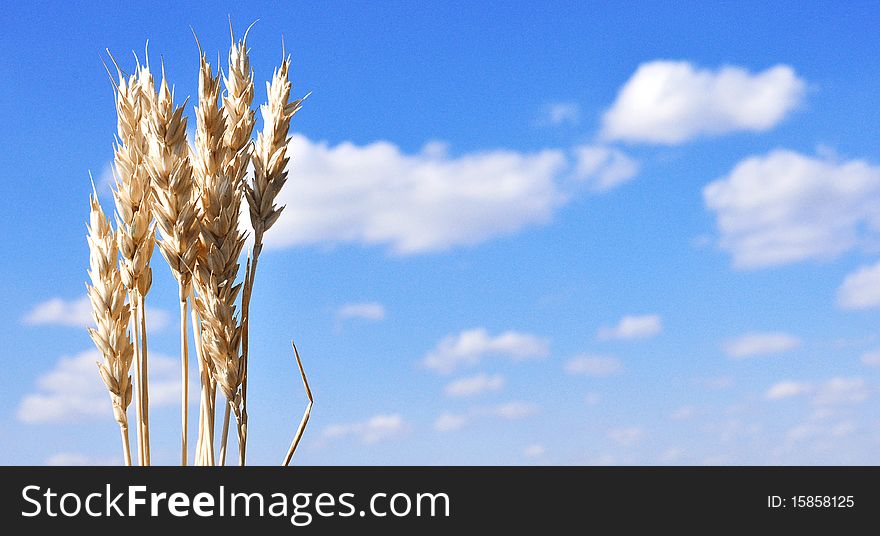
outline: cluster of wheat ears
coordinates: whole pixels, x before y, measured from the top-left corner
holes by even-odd
[[[115,228],[103,211],[93,187],[88,237],[90,260],[88,292],[96,325],[88,331],[104,358],[97,366],[110,395],[114,416],[120,427],[125,464],[132,465],[127,407],[134,401],[136,417],[137,464],[150,466],[149,367],[145,300],[152,284],[151,258],[156,242],[179,286],[181,365],[181,465],[187,465],[189,457],[189,330],[191,326],[200,382],[199,413],[194,465],[225,465],[231,414],[235,418],[240,466],[245,464],[248,433],[247,389],[249,307],[264,236],[283,211],[274,201],[287,179],[289,129],[292,117],[300,108],[304,99],[291,99],[290,57],[285,54],[267,86],[267,102],[260,107],[264,127],[254,141],[254,81],[245,36],[238,42],[233,34],[226,75],[215,74],[196,37],[200,59],[195,144],[187,141],[186,101],[177,107],[162,64],[162,79],[157,90],[148,62],[137,63],[133,74],[126,74],[110,54],[117,76],[111,74],[118,117],[114,159]],[[283,463],[288,465],[308,421],[312,398],[295,344],[293,349],[309,402]],[[237,278],[247,234],[238,225],[245,202],[254,236],[241,283]],[[218,452],[214,451],[218,388],[225,400]]]

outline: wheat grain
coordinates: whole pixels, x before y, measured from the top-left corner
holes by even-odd
[[[145,163],[147,147],[143,108],[144,99],[142,93],[143,88],[138,75],[125,76],[110,54],[117,71],[118,83],[114,83],[117,115],[117,141],[114,148],[114,198],[116,207],[117,239],[120,256],[120,270],[123,283],[129,293],[129,301],[132,305],[132,319],[137,323],[143,314],[139,307],[141,300],[149,291],[152,281],[150,262],[155,242],[155,232],[152,224],[151,201],[152,190]],[[148,441],[143,417],[145,413],[144,403],[146,380],[141,355],[146,353],[145,344],[141,343],[141,328],[135,324],[135,357],[138,389],[137,416],[138,459],[141,464],[146,463]]]
[[[249,268],[246,272],[242,301],[242,419],[247,424],[247,403],[250,303],[256,270],[263,245],[263,235],[277,220],[284,207],[275,206],[275,200],[287,179],[289,130],[292,117],[301,107],[303,99],[290,101],[291,83],[289,79],[290,56],[283,58],[281,66],[273,73],[272,81],[267,84],[268,102],[260,107],[263,120],[263,130],[259,133],[252,157],[254,172],[251,184],[245,184],[245,196],[248,203],[250,220],[254,231],[254,243],[250,258]],[[245,459],[247,434],[246,428],[242,435],[241,458]]]
[[[186,133],[186,119],[183,114],[186,103],[175,108],[171,91],[163,68],[161,85],[155,101],[150,106],[148,167],[153,186],[153,209],[162,239],[159,244],[160,250],[178,282],[179,290],[181,337],[181,368],[183,381],[181,455],[184,465],[187,458],[188,353],[187,311],[197,253],[197,239],[198,233],[196,207],[193,195],[193,180]]]
[[[123,452],[126,465],[131,465],[131,456],[128,435],[127,409],[132,399],[132,386],[130,372],[133,359],[133,347],[128,330],[130,315],[129,305],[125,303],[127,293],[117,266],[118,250],[116,236],[99,203],[94,189],[90,199],[90,222],[88,228],[88,241],[90,253],[89,276],[93,284],[87,285],[95,326],[87,330],[104,359],[98,366],[99,372],[110,394],[115,419],[119,425],[123,444]]]

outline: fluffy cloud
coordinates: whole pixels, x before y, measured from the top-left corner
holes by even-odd
[[[609,438],[623,447],[633,446],[639,442],[644,438],[645,434],[643,428],[631,426],[632,427],[622,427],[609,430],[607,434]]]
[[[546,452],[545,446],[538,444],[534,444],[528,446],[524,449],[523,454],[526,458],[530,458],[530,459],[542,457]]]
[[[880,366],[880,350],[875,350],[863,353],[861,357],[861,361],[864,365],[871,366]]]
[[[880,262],[869,266],[863,266],[856,271],[846,276],[837,293],[837,304],[844,309],[866,309],[880,306]]]
[[[772,354],[784,352],[792,350],[800,346],[801,342],[799,338],[789,334],[780,332],[751,332],[743,335],[739,337],[725,342],[723,346],[724,351],[729,357],[736,358],[743,358],[760,355]]]
[[[810,392],[812,387],[809,383],[792,381],[782,381],[771,386],[766,393],[766,398],[773,400],[788,398],[798,396]]]
[[[616,326],[604,326],[599,329],[597,336],[600,340],[623,339],[637,339],[653,337],[662,331],[662,322],[659,315],[653,314],[652,315],[634,316],[623,316]]]
[[[507,331],[495,336],[491,336],[484,327],[463,331],[456,335],[450,335],[441,340],[435,348],[424,357],[423,366],[440,373],[450,373],[463,366],[471,366],[478,363],[485,357],[491,355],[507,357],[516,360],[546,357],[549,353],[549,344],[547,340],[528,334],[512,331]]]
[[[448,384],[444,389],[444,395],[451,397],[465,397],[477,395],[485,392],[498,391],[503,388],[505,381],[502,375],[489,375],[481,373],[476,375],[458,379]]]
[[[90,303],[87,295],[75,300],[65,300],[61,298],[53,298],[38,304],[24,316],[23,322],[28,325],[55,325],[75,327],[85,327],[94,325]],[[168,323],[168,315],[166,311],[147,307],[147,314],[148,330],[154,332],[163,329]]]
[[[734,265],[740,268],[756,268],[784,264],[802,260],[831,258],[859,245],[869,236],[875,236],[880,228],[880,168],[859,160],[841,162],[825,157],[811,157],[787,150],[776,150],[766,155],[750,157],[737,164],[730,174],[707,185],[703,192],[704,201],[709,210],[714,211],[720,236],[720,247],[732,254]]]
[[[444,250],[454,246],[477,244],[499,235],[511,234],[526,226],[548,222],[556,209],[568,199],[557,182],[569,165],[564,151],[546,150],[532,155],[503,150],[486,151],[451,157],[437,143],[416,154],[405,154],[394,144],[382,141],[361,146],[346,142],[335,146],[313,142],[300,135],[294,135],[288,147],[296,179],[282,190],[278,202],[288,206],[266,239],[267,247],[285,247],[302,244],[327,243],[354,243],[386,246],[399,255]]]
[[[735,131],[766,131],[782,121],[786,115],[800,104],[805,90],[805,84],[788,65],[778,65],[758,73],[751,73],[741,68],[728,66],[715,70],[701,69],[686,61],[653,61],[640,66],[619,92],[612,106],[603,116],[602,136],[606,139],[661,144],[678,144],[702,135],[718,135]]]
[[[582,354],[572,358],[566,362],[564,369],[568,374],[577,375],[585,375],[595,377],[606,377],[621,371],[622,365],[616,357]]]
[[[47,423],[77,421],[92,418],[113,418],[109,395],[98,373],[96,363],[103,358],[96,350],[89,350],[72,357],[61,357],[53,369],[38,378],[36,392],[25,395],[17,410],[18,420],[28,423]],[[179,403],[180,393],[178,361],[151,351],[149,358],[150,376],[150,407],[157,407]]]
[[[812,393],[811,401],[814,406],[825,409],[842,406],[860,404],[869,398],[871,391],[866,381],[859,377],[834,377],[815,385],[808,382],[784,381],[774,384],[766,393],[767,399],[783,399]]]
[[[514,401],[498,405],[473,408],[466,412],[457,414],[448,412],[444,412],[434,421],[434,429],[439,432],[447,432],[457,430],[466,426],[479,419],[488,419],[519,420],[536,415],[539,411],[538,405],[517,401]]]
[[[545,107],[541,123],[554,126],[565,125],[577,125],[580,118],[580,107],[577,103],[571,102],[558,102],[549,104]]]
[[[575,178],[589,185],[590,189],[596,192],[602,192],[607,191],[627,182],[634,178],[638,172],[639,166],[637,162],[619,150],[603,146],[580,146],[573,150],[575,161]]]
[[[336,439],[348,437],[354,437],[364,444],[372,444],[398,436],[406,429],[406,423],[400,414],[379,414],[365,421],[345,424],[335,424],[327,426],[322,433],[322,437],[326,439]]]
[[[434,427],[437,432],[447,432],[459,429],[463,427],[469,422],[470,418],[467,414],[455,414],[444,412],[435,420]]]
[[[853,405],[861,403],[867,400],[870,395],[870,389],[867,383],[863,378],[857,377],[836,377],[828,380],[818,387],[813,403],[819,406],[832,406]]]
[[[356,303],[346,304],[340,307],[337,312],[337,318],[342,319],[357,318],[375,321],[384,319],[385,315],[385,309],[383,305],[379,303],[371,302],[373,303]]]
[[[697,408],[690,405],[685,405],[687,406],[682,406],[670,414],[670,419],[677,421],[689,420],[695,417],[699,412]]]

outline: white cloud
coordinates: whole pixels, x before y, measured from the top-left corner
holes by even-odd
[[[787,440],[794,443],[812,439],[829,439],[846,437],[852,434],[856,429],[855,424],[849,420],[830,424],[814,422],[803,423],[792,428],[787,431],[786,436]]]
[[[856,271],[846,276],[842,284],[837,290],[837,304],[844,309],[868,309],[880,306],[880,262],[867,266],[863,266]]]
[[[778,65],[757,73],[751,73],[740,67],[726,66],[717,70],[701,69],[686,61],[658,61],[642,64],[620,90],[613,105],[603,116],[602,136],[606,139],[661,144],[678,144],[702,135],[718,135],[736,131],[765,131],[779,123],[800,104],[805,90],[805,84],[788,65]]]
[[[48,466],[106,466],[121,465],[121,460],[108,458],[106,459],[96,459],[82,454],[66,452],[60,452],[51,456],[43,463]]]
[[[538,407],[533,404],[522,402],[511,402],[490,408],[486,412],[487,414],[499,417],[508,420],[519,420],[534,415],[538,413]]]
[[[683,449],[676,447],[670,447],[661,454],[659,459],[661,463],[668,464],[672,464],[678,462],[685,454]]]
[[[572,125],[578,125],[580,118],[580,107],[577,103],[571,102],[557,102],[546,105],[541,123],[556,126],[567,124]]]
[[[416,154],[406,154],[390,142],[377,142],[362,146],[347,142],[334,146],[293,135],[289,147],[293,179],[281,192],[277,203],[288,206],[266,238],[267,247],[279,248],[316,243],[351,243],[386,246],[397,255],[446,250],[455,246],[478,244],[497,236],[511,234],[527,226],[549,222],[556,208],[567,202],[567,195],[560,189],[559,180],[570,165],[563,151],[551,149],[529,155],[506,150],[476,152],[450,158],[435,142]]]
[[[786,333],[776,332],[763,332],[765,333],[752,332],[743,335],[737,338],[727,341],[723,344],[725,353],[730,357],[735,358],[742,358],[754,356],[779,353],[793,350],[801,345],[801,340],[797,337]]]
[[[324,428],[322,437],[326,439],[335,439],[349,437],[354,437],[365,444],[372,444],[399,436],[406,429],[406,423],[400,414],[379,414],[365,421],[346,424],[333,424]]]
[[[564,369],[568,374],[579,375],[585,375],[595,377],[606,377],[621,371],[622,365],[616,357],[582,354],[572,358],[565,364]]]
[[[94,325],[91,307],[88,297],[84,296],[76,300],[65,300],[61,298],[53,298],[38,304],[24,316],[23,321],[26,325],[55,325],[75,327],[85,327]],[[168,324],[169,319],[166,311],[147,307],[147,314],[148,331],[155,332],[161,330]]]
[[[861,362],[865,365],[875,367],[880,365],[880,350],[875,350],[863,353],[861,357]]]
[[[766,393],[766,398],[773,400],[788,398],[805,394],[811,391],[812,387],[809,383],[793,381],[782,381],[771,386]]]
[[[435,348],[424,357],[423,362],[424,366],[439,373],[450,373],[463,366],[471,366],[477,364],[485,357],[490,355],[503,356],[516,360],[521,360],[546,357],[549,353],[549,344],[547,340],[528,334],[512,331],[507,331],[492,337],[485,328],[476,328],[463,331],[456,335],[450,335],[441,340]]]
[[[855,377],[836,377],[828,380],[819,387],[813,402],[818,406],[832,406],[855,405],[866,401],[870,395],[870,390],[867,383],[863,378]]]
[[[465,397],[477,395],[482,393],[501,390],[505,382],[504,377],[500,375],[489,375],[483,373],[459,379],[449,383],[444,389],[444,395],[451,397]]]
[[[778,382],[769,388],[765,396],[769,399],[781,399],[799,396],[806,394],[812,394],[811,403],[818,408],[816,416],[834,416],[833,408],[850,405],[856,405],[866,401],[870,396],[871,390],[864,378],[856,377],[834,377],[816,385],[807,382],[787,381]]]
[[[448,412],[444,412],[434,421],[434,429],[439,432],[447,432],[457,430],[471,424],[476,420],[487,419],[521,420],[536,415],[539,411],[539,407],[534,404],[518,401],[513,401],[504,404],[471,408],[466,412],[457,414]]]
[[[638,172],[639,166],[637,162],[619,150],[603,146],[581,146],[573,149],[575,160],[575,178],[588,184],[591,190],[597,192],[607,191],[627,182],[634,178]]]
[[[545,446],[538,444],[534,444],[526,447],[523,452],[523,455],[527,458],[533,459],[542,457],[546,452]]]
[[[368,303],[356,303],[346,304],[340,307],[337,312],[337,318],[342,319],[357,318],[375,321],[384,319],[385,315],[385,309],[382,304],[374,302]]]
[[[600,340],[623,339],[639,339],[652,337],[658,334],[662,331],[662,322],[660,316],[655,314],[635,316],[630,315],[622,317],[616,326],[604,326],[599,329],[597,336]]]
[[[632,426],[628,427],[622,427],[609,430],[607,434],[608,437],[623,447],[627,447],[635,445],[643,439],[645,435],[644,430],[639,427]]]
[[[97,350],[89,350],[72,357],[61,357],[53,369],[38,378],[36,392],[25,395],[17,410],[17,416],[20,421],[28,423],[47,423],[80,421],[91,418],[113,418],[110,397],[98,373],[96,362],[101,361],[102,357]],[[180,403],[180,385],[178,361],[151,351],[149,357],[151,408]]]
[[[445,432],[457,430],[465,426],[470,420],[469,416],[465,414],[455,414],[444,412],[435,420],[434,427],[436,431]]]
[[[592,407],[596,406],[601,403],[602,399],[601,394],[595,392],[591,392],[586,394],[584,398],[584,402],[587,406]]]
[[[670,414],[670,419],[678,421],[688,420],[693,418],[699,413],[696,407],[690,405],[686,405],[680,407],[676,410]]]
[[[784,264],[809,259],[828,259],[863,244],[868,237],[876,237],[880,227],[880,168],[861,160],[843,162],[806,156],[789,150],[775,150],[764,156],[752,156],[738,163],[728,175],[711,183],[704,188],[703,195],[706,206],[716,213],[716,221],[720,236],[719,246],[732,254],[734,266],[741,268],[757,268]]]

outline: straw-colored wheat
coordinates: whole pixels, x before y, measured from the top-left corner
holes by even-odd
[[[117,142],[114,148],[114,173],[115,181],[114,198],[116,207],[117,237],[120,256],[120,271],[123,283],[127,290],[132,308],[135,338],[135,369],[139,384],[147,385],[144,360],[141,356],[146,354],[145,345],[141,341],[142,326],[140,322],[145,318],[145,311],[140,309],[140,304],[149,291],[152,281],[151,259],[155,243],[155,233],[151,208],[152,187],[146,167],[147,147],[147,126],[144,116],[144,110],[150,103],[144,96],[143,73],[126,76],[117,65],[118,83],[114,83],[117,115]],[[138,459],[143,465],[149,457],[148,416],[144,401],[147,392],[139,388],[136,406]]]
[[[153,185],[154,203],[153,208],[162,238],[159,247],[179,284],[180,321],[181,327],[182,412],[181,460],[185,466],[187,460],[188,396],[188,305],[198,249],[197,244],[198,229],[196,207],[193,191],[193,181],[186,131],[187,120],[183,115],[185,103],[176,109],[163,67],[162,81],[156,100],[152,105],[149,126],[149,171]]]
[[[117,265],[118,251],[116,236],[97,199],[97,194],[93,193],[90,199],[90,222],[88,228],[88,240],[90,252],[90,263],[89,274],[92,284],[87,287],[92,308],[95,327],[88,330],[92,340],[105,359],[98,364],[99,372],[110,394],[115,419],[119,425],[123,443],[123,453],[126,465],[131,465],[131,456],[128,435],[127,409],[132,400],[132,385],[130,373],[134,351],[129,332],[130,309],[126,301],[127,292]]]
[[[289,57],[284,58],[267,87],[269,100],[261,109],[265,125],[255,147],[251,139],[255,122],[253,77],[245,33],[239,42],[233,36],[226,76],[215,75],[199,43],[200,63],[195,145],[187,144],[185,103],[176,108],[163,65],[161,83],[157,91],[148,63],[125,76],[117,65],[116,99],[118,139],[114,153],[118,234],[114,232],[93,195],[89,241],[92,283],[89,289],[96,326],[89,331],[105,358],[99,369],[113,401],[116,417],[122,431],[126,462],[131,464],[126,410],[136,389],[138,463],[149,466],[149,382],[145,298],[153,280],[149,262],[159,227],[159,247],[179,285],[182,399],[181,404],[181,463],[188,461],[188,311],[190,307],[201,389],[195,463],[201,465],[224,464],[230,416],[236,417],[240,464],[244,465],[247,440],[247,329],[250,298],[264,234],[282,213],[274,201],[287,178],[289,122],[303,101],[290,99]],[[246,234],[238,227],[246,196],[255,239],[253,251],[249,252],[243,280],[239,282],[240,261]],[[216,396],[218,389],[226,399],[219,460],[214,457]],[[297,362],[310,401],[284,462],[288,464],[305,426],[311,406],[311,394],[297,353]],[[248,185],[244,179],[253,157],[254,177]],[[134,363],[135,379],[127,375]],[[129,339],[129,323],[135,340]]]
[[[283,59],[280,67],[275,70],[271,82],[267,84],[268,102],[261,106],[261,114],[263,118],[263,130],[259,133],[251,159],[254,169],[252,182],[245,185],[245,196],[248,203],[250,220],[254,231],[254,243],[245,279],[242,301],[242,416],[245,428],[241,434],[244,444],[241,448],[242,460],[246,453],[247,431],[247,404],[250,304],[256,271],[263,244],[264,234],[279,218],[284,207],[275,206],[275,200],[287,179],[289,131],[291,118],[301,107],[302,99],[290,100],[291,83],[289,79],[290,56]]]

